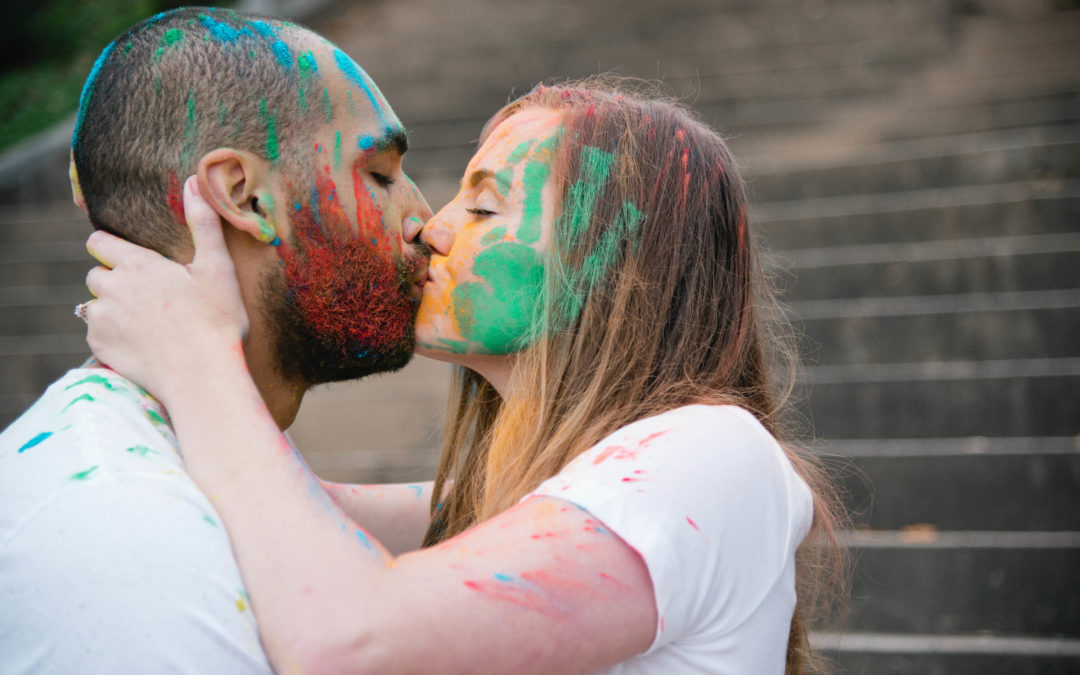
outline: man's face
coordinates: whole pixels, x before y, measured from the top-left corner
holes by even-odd
[[[275,359],[279,372],[286,378],[312,384],[350,379],[403,367],[412,355],[414,318],[427,265],[427,252],[410,241],[431,213],[420,192],[402,170],[402,159],[407,148],[404,128],[375,85],[351,58],[327,43],[318,43],[307,53],[309,76],[320,79],[306,90],[309,106],[318,105],[324,121],[301,154],[299,171],[277,177],[271,209],[281,232],[287,232],[277,249],[280,265],[266,273],[262,283],[263,305],[275,336]]]

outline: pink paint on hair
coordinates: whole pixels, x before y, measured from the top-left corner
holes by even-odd
[[[177,223],[183,225],[186,223],[183,201],[183,187],[178,177],[175,172],[169,172],[169,182],[167,194],[167,202],[168,206],[172,212]]]

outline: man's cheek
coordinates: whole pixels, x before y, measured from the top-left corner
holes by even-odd
[[[354,167],[352,173],[352,187],[356,205],[356,220],[359,236],[369,239],[374,247],[389,257],[395,257],[399,249],[397,241],[398,237],[391,236],[387,231],[386,217],[375,196],[365,182],[358,167]]]

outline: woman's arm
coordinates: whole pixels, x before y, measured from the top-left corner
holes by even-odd
[[[240,346],[239,310],[221,297],[230,265],[216,216],[186,188],[185,201],[197,248],[195,261],[185,268],[100,232],[90,241],[99,258],[111,261],[116,270],[96,274],[91,285],[101,299],[89,307],[89,342],[103,360],[156,393],[170,412],[190,475],[213,501],[227,526],[269,657],[279,672],[490,672],[591,672],[646,650],[656,633],[657,617],[650,579],[640,555],[579,507],[550,498],[533,498],[441,545],[395,557],[367,530],[357,527],[319,483],[276,426],[247,371]],[[149,306],[159,307],[165,318],[147,316]]]
[[[214,363],[212,382],[174,389],[167,401],[191,476],[212,498],[229,531],[271,661],[280,672],[417,672],[438,664],[439,672],[590,672],[644,651],[653,639],[657,619],[649,577],[638,554],[583,510],[551,498],[534,498],[440,546],[393,558],[367,530],[356,527],[326,494],[277,429],[242,366],[236,360]]]
[[[407,484],[349,484],[321,481],[321,485],[351,520],[359,524],[395,555],[420,548],[430,522],[430,508],[433,485],[431,481]]]

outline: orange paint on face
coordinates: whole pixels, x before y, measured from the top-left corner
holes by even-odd
[[[547,179],[554,144],[560,132],[561,114],[549,110],[531,109],[519,112],[499,124],[468,164],[457,196],[425,226],[425,240],[434,250],[417,322],[418,349],[430,355],[434,352],[501,354],[516,350],[518,336],[532,327],[529,305],[539,300],[541,263],[554,220],[554,181]],[[537,222],[525,230],[531,209]],[[537,166],[543,166],[542,179],[536,182]],[[532,187],[528,180],[530,166],[534,179]]]

